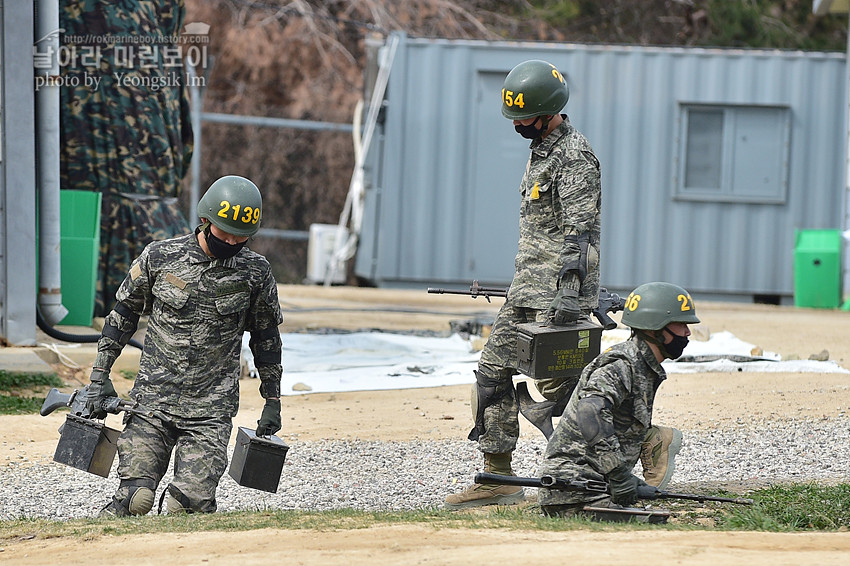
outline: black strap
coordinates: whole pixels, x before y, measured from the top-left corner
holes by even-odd
[[[578,235],[572,234],[565,236],[565,244],[578,244],[580,253],[578,260],[573,260],[564,265],[561,269],[558,275],[558,285],[566,273],[570,271],[577,271],[580,284],[584,282],[587,274],[587,254],[590,241],[590,236],[587,232]]]
[[[140,316],[134,312],[125,304],[121,302],[117,302],[113,309],[113,310],[120,315],[130,321],[135,325],[137,325],[140,318]]]
[[[156,482],[149,478],[135,478],[133,479],[122,479],[120,482],[120,487],[146,487],[152,490],[156,490]]]
[[[139,315],[135,313],[125,304],[118,302],[113,309],[114,312],[128,321],[131,325],[131,329],[126,331],[122,331],[117,327],[107,322],[102,329],[102,335],[107,337],[119,343],[123,348],[130,340],[138,327]]]

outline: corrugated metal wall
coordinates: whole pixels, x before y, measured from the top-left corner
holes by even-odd
[[[602,281],[611,289],[623,291],[649,280],[673,280],[697,295],[750,300],[755,295],[779,296],[785,303],[793,294],[794,229],[841,228],[844,192],[845,55],[837,53],[637,47],[624,46],[401,39],[391,74],[385,120],[370,160],[365,221],[355,269],[357,275],[386,287],[468,283],[474,278],[493,284],[509,284],[518,236],[519,193],[517,189],[528,155],[528,144],[500,114],[500,91],[505,74],[520,61],[537,58],[553,62],[566,77],[572,94],[565,112],[591,142],[602,164],[603,198]],[[776,110],[788,118],[789,139],[757,140],[784,149],[781,179],[765,179],[779,187],[776,199],[690,199],[681,197],[683,109],[691,105]],[[752,177],[739,159],[736,170],[742,178]],[[737,143],[755,145],[742,129]]]

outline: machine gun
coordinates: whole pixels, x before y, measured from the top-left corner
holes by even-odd
[[[617,327],[617,323],[607,315],[611,313],[622,311],[625,306],[625,300],[615,293],[609,293],[606,288],[600,288],[597,308],[592,311],[594,315],[603,327],[604,330],[611,330]]]
[[[63,407],[69,407],[72,415],[86,419],[91,419],[91,413],[86,407],[86,402],[89,386],[85,386],[81,391],[76,389],[70,394],[61,393],[57,388],[52,388],[46,397],[40,411],[41,416],[47,416],[57,409]],[[116,414],[122,411],[139,414],[146,416],[151,416],[150,411],[139,409],[139,404],[133,401],[129,401],[116,397],[112,397],[105,400],[102,405],[102,409],[109,413]]]
[[[431,294],[448,294],[465,295],[470,296],[474,299],[480,296],[484,296],[488,303],[491,302],[490,297],[507,297],[508,288],[492,287],[486,287],[480,286],[478,280],[474,280],[468,291],[460,289],[457,290],[453,289],[435,288],[429,287],[426,291]]]
[[[58,389],[52,388],[44,400],[40,413],[44,417],[61,407],[69,407],[70,412],[59,429],[60,437],[53,459],[57,462],[103,477],[108,477],[117,449],[117,442],[120,431],[108,427],[103,423],[92,418],[91,411],[86,407],[89,385],[80,390],[75,390],[70,394],[61,393]],[[100,405],[104,412],[116,414],[122,411],[145,416],[153,416],[152,412],[139,408],[138,403],[110,396]]]
[[[609,493],[609,485],[605,482],[590,480],[567,480],[547,475],[538,478],[528,477],[507,476],[489,473],[477,473],[473,480],[479,484],[487,484],[506,485],[541,488],[566,491],[576,491],[602,495]],[[703,503],[708,501],[746,505],[753,505],[753,499],[719,497],[694,494],[677,493],[658,489],[654,486],[644,485],[638,487],[638,498],[644,500],[668,499],[689,500]]]
[[[592,312],[602,326],[604,330],[611,330],[617,327],[617,323],[607,314],[622,311],[625,305],[625,301],[615,293],[609,293],[606,288],[600,288],[598,306]],[[469,290],[457,289],[434,288],[430,287],[426,291],[431,294],[447,294],[466,295],[476,299],[479,295],[485,297],[488,302],[491,302],[490,297],[507,297],[509,288],[491,287],[480,286],[478,280],[474,280]]]

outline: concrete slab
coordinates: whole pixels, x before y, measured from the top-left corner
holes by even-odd
[[[36,351],[37,348],[15,347],[5,347],[0,349],[0,370],[12,373],[53,373],[52,367],[39,356]]]

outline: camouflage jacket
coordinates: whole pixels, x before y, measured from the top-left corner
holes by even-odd
[[[624,463],[634,467],[639,457],[641,446],[651,422],[654,400],[658,387],[666,378],[666,373],[655,357],[647,342],[634,336],[628,340],[613,346],[595,358],[583,371],[579,381],[548,444],[539,470],[541,475],[550,475],[570,480],[592,480],[605,481],[605,475],[618,465]],[[604,410],[602,418],[612,423],[615,435],[601,440],[589,447],[578,425],[577,410],[578,400],[590,396],[600,396],[611,402],[610,412]],[[565,504],[578,502],[587,498],[587,494],[549,490],[540,490],[541,504]]]
[[[566,237],[585,235],[590,240],[587,252],[587,275],[580,289],[580,306],[586,314],[597,306],[599,282],[599,248],[601,225],[601,185],[600,166],[587,139],[570,124],[568,119],[564,114],[564,122],[543,139],[535,139],[531,145],[531,153],[520,187],[522,198],[520,217],[520,236],[510,294],[515,304],[536,309],[548,309],[556,294],[559,273],[564,266],[579,263],[580,246]]]
[[[252,333],[252,349],[277,353],[277,359],[264,365],[257,363],[261,381],[260,391],[263,397],[279,397],[282,368],[280,359],[281,341],[277,328],[282,322],[276,284],[268,262],[263,256],[244,248],[235,257],[224,260],[210,258],[202,250],[195,234],[150,243],[135,261],[117,293],[117,300],[136,314],[149,316],[140,368],[131,396],[146,408],[190,418],[224,416],[234,416],[238,409],[241,346],[244,331]],[[95,366],[110,369],[123,348],[119,343],[105,335],[100,338]],[[129,321],[113,309],[105,322],[126,331]]]

